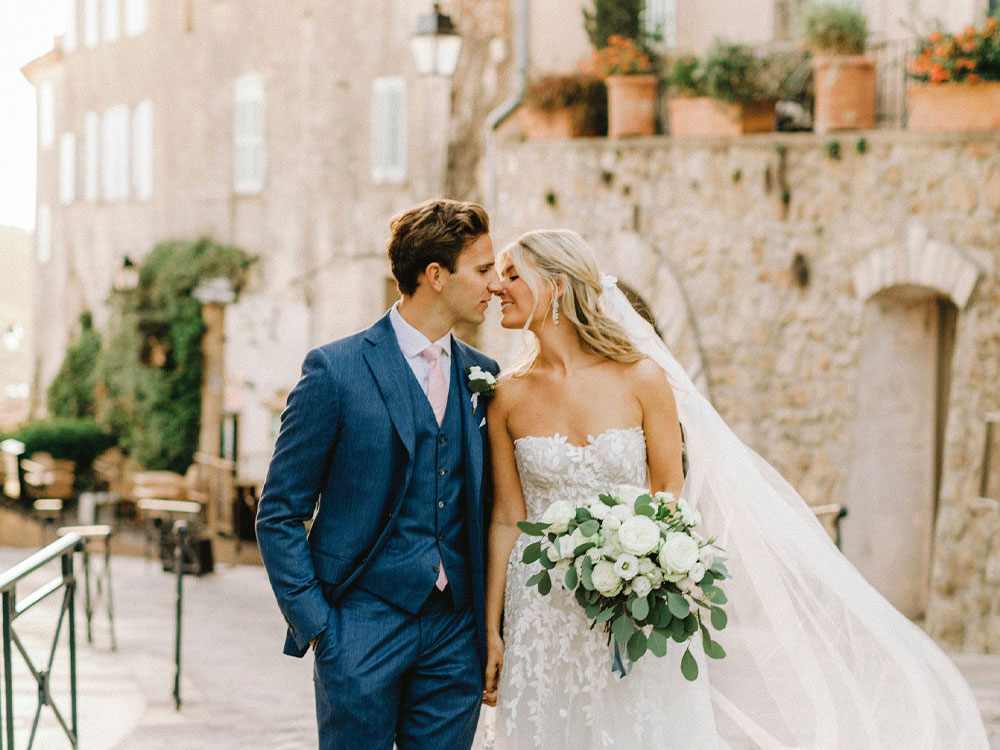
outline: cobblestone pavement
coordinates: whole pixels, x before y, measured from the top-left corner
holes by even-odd
[[[120,556],[112,559],[118,651],[111,652],[105,611],[99,610],[94,622],[94,644],[87,645],[82,614],[77,619],[80,750],[312,750],[316,744],[310,657],[299,660],[281,655],[284,627],[261,566],[218,566],[214,575],[184,578],[181,709],[176,711],[173,704],[175,578],[151,560]],[[1000,750],[1000,656],[955,655],[956,662],[969,679],[991,731],[991,748]],[[43,666],[47,660],[60,603],[53,597],[14,623],[29,655]],[[16,748],[25,747],[37,701],[35,682],[15,650],[15,714],[18,726]],[[69,718],[67,651],[64,630],[56,651],[51,680],[57,706]],[[35,745],[42,750],[59,750],[70,747],[51,710],[44,708]],[[26,557],[31,550],[0,548],[0,572]],[[55,574],[55,566],[18,589],[21,599]]]

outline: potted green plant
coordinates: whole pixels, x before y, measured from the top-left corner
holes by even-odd
[[[604,83],[596,77],[583,75],[548,75],[533,80],[527,88],[524,104],[518,109],[518,120],[525,137],[529,139],[560,138],[600,135],[606,133],[606,120],[607,96]]]
[[[657,82],[649,55],[636,41],[617,35],[611,35],[606,46],[594,52],[593,66],[598,76],[603,78],[607,88],[608,106],[608,137],[653,135],[655,131],[655,118]]]
[[[916,52],[908,64],[908,74],[915,82],[908,87],[908,129],[928,131],[1000,129],[1000,34],[996,17],[988,17],[980,30],[970,26],[957,35],[935,32],[919,39]]]
[[[677,96],[667,101],[671,135],[678,137],[721,137],[775,130],[775,105],[780,93],[777,78],[771,74],[770,58],[756,55],[751,48],[719,41],[702,59],[692,56],[683,56],[675,60],[670,70],[669,81]]]
[[[874,59],[864,55],[868,34],[865,16],[859,9],[849,6],[828,4],[814,6],[805,18],[805,43],[814,54],[813,62],[815,94],[814,115],[814,130],[821,132],[848,129],[872,129],[876,123],[876,71]]]

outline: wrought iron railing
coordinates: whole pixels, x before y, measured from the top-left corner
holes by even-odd
[[[97,609],[103,603],[107,616],[111,651],[118,651],[115,633],[110,551],[112,530],[109,525],[86,525],[84,526],[71,526],[59,528],[57,532],[61,537],[72,532],[82,538],[82,565],[84,580],[84,608],[86,623],[87,642],[93,645],[93,620]],[[101,553],[103,564],[101,568],[95,571],[91,562],[92,546],[97,541],[103,542]]]
[[[906,125],[907,107],[907,97],[906,92],[907,84],[906,69],[907,61],[914,49],[914,41],[910,39],[880,41],[869,45],[866,52],[876,60],[877,92],[876,112],[877,116],[877,126],[881,128],[902,128]]]
[[[13,649],[17,650],[37,684],[37,704],[32,721],[30,734],[25,749],[30,750],[33,746],[43,709],[48,706],[74,748],[78,747],[75,599],[76,581],[74,573],[74,552],[82,546],[81,536],[69,533],[29,557],[0,576],[0,611],[2,615],[3,697],[2,724],[6,750],[15,750],[15,727],[13,681]],[[15,628],[16,620],[44,600],[62,591],[62,598],[55,630],[44,667],[39,667],[29,654]],[[51,689],[51,675],[64,621],[66,622],[69,657],[69,674],[70,706],[68,720],[54,700]],[[61,573],[22,598],[18,597],[18,586],[29,576],[54,560],[59,560]]]

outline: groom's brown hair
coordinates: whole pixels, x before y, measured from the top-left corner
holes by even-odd
[[[417,288],[420,276],[431,263],[438,262],[450,272],[455,272],[457,259],[462,250],[481,236],[489,233],[489,218],[484,208],[475,203],[441,199],[433,199],[406,210],[391,219],[387,251],[392,271],[401,294],[412,297]]]

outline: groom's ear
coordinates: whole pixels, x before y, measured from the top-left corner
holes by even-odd
[[[423,279],[430,289],[438,293],[442,290],[447,272],[443,265],[437,262],[432,262],[426,266],[422,275]]]

